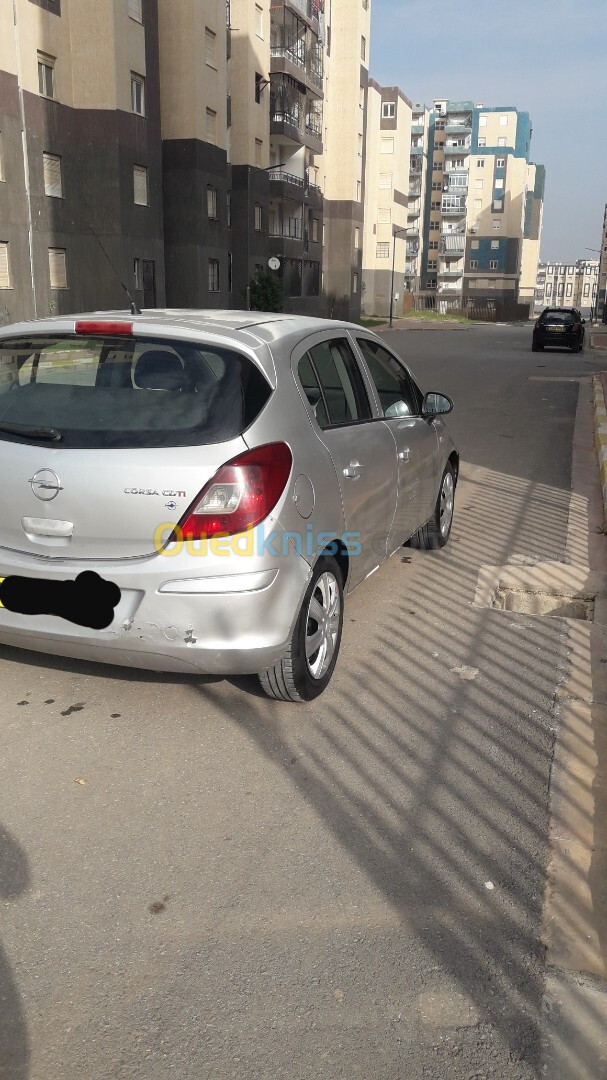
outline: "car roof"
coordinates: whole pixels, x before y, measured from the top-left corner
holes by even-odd
[[[578,309],[571,307],[546,307],[542,313],[542,314],[553,313],[577,313]]]
[[[231,310],[195,309],[167,309],[147,309],[136,315],[124,310],[97,311],[56,316],[3,326],[0,330],[0,338],[28,334],[57,334],[74,333],[76,320],[95,321],[123,320],[133,323],[134,331],[145,335],[156,334],[169,337],[171,331],[178,331],[180,337],[187,336],[188,332],[204,333],[250,347],[263,343],[267,344],[283,339],[302,337],[332,329],[347,328],[364,332],[364,328],[356,324],[289,314]]]

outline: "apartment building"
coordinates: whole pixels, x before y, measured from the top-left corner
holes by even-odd
[[[323,289],[327,314],[337,318],[358,319],[361,308],[362,255],[362,235],[364,224],[368,75],[370,38],[371,0],[331,0],[326,5],[327,31],[324,128],[326,139],[321,165],[325,225]]]
[[[407,257],[409,214],[413,223],[419,218],[420,197],[409,198],[409,170],[412,117],[412,104],[398,87],[382,87],[371,79],[368,84],[366,130],[365,192],[362,273],[362,310],[368,314],[389,315],[393,271],[395,267],[394,291],[402,303],[403,278]],[[417,218],[414,210],[417,203]],[[355,249],[358,242],[355,235]]]
[[[405,287],[408,291],[417,292],[421,286],[424,217],[427,197],[429,132],[430,111],[423,104],[417,103],[412,105],[411,142],[409,164],[407,230],[405,266]]]
[[[513,308],[520,300],[533,301],[541,232],[545,169],[530,162],[531,123],[528,114],[511,107],[493,107],[466,101],[435,100],[421,135],[414,131],[412,139],[422,138],[427,151],[426,184],[420,288],[443,298],[460,300],[464,307],[478,300],[494,300]]]
[[[339,294],[344,314],[359,311],[364,149],[353,130],[364,140],[370,8],[367,0],[356,0],[359,15],[352,21],[350,0],[170,0],[15,0],[15,20],[11,4],[0,5],[0,320],[124,304],[123,280],[140,306],[244,307],[248,285],[256,269],[278,264],[287,310],[318,315],[328,309],[323,294],[323,239],[331,311]],[[323,183],[330,183],[330,223],[325,230]],[[323,115],[325,87],[333,86],[333,108]]]
[[[597,320],[607,324],[607,205],[604,214],[599,263],[596,314]]]
[[[597,304],[599,273],[599,260],[589,260],[583,259],[577,261],[574,265],[558,263],[554,264],[540,263],[538,267],[534,305],[536,314],[541,312],[545,307],[552,306],[574,307],[580,310],[584,318],[590,319],[594,317]]]
[[[127,302],[120,283],[123,279],[141,305],[153,306],[165,303],[157,0],[127,0],[123,3],[90,0],[17,0],[0,5],[0,322],[91,308],[122,306]]]

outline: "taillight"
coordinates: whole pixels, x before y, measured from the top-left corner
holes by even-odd
[[[289,447],[283,443],[273,443],[249,450],[223,465],[201,491],[179,524],[183,536],[186,540],[214,536],[218,534],[233,535],[254,527],[264,520],[276,505],[286,486],[292,468],[292,456]]]

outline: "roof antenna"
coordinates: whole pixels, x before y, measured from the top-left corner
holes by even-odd
[[[89,227],[92,233],[102,250],[116,277],[120,280],[119,274],[118,273],[99,237],[90,223]],[[125,282],[121,281],[121,285],[130,302],[131,310],[131,315],[141,315],[142,313],[132,296]]]

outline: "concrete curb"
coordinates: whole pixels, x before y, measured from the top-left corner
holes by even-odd
[[[605,391],[607,387],[607,374],[602,374],[594,377],[593,382],[593,405],[595,429],[595,445],[599,464],[601,489],[602,493],[605,523],[607,524],[607,409],[605,395]]]

